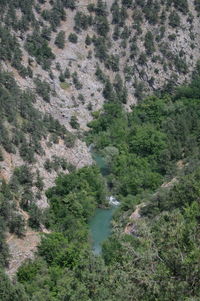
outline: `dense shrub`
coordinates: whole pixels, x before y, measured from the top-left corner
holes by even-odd
[[[145,40],[144,44],[145,46],[147,55],[152,55],[155,50],[154,41],[153,34],[149,31],[148,31],[145,36]]]
[[[178,14],[174,11],[169,15],[169,25],[173,27],[179,27],[180,25],[180,18]]]
[[[60,31],[57,35],[55,40],[55,44],[59,47],[58,48],[64,49],[65,45],[65,33],[64,31]]]
[[[44,69],[49,69],[52,61],[55,57],[55,56],[52,52],[51,48],[49,46],[47,41],[38,31],[34,31],[32,35],[28,35],[26,41],[25,47],[29,53],[30,55],[34,56],[39,64],[41,64]]]
[[[75,43],[76,44],[78,40],[78,38],[76,34],[74,33],[70,33],[69,37],[68,35],[68,39],[71,43]]]
[[[36,91],[46,102],[50,102],[50,95],[51,89],[49,84],[45,81],[42,81],[39,77],[34,80],[36,87]]]

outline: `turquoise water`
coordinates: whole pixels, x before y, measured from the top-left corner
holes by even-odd
[[[112,229],[111,224],[112,217],[115,210],[116,210],[116,206],[113,206],[108,209],[103,209],[97,208],[94,215],[91,219],[90,223],[89,224],[91,235],[92,242],[92,246],[94,254],[100,254],[102,249],[102,245],[103,241],[105,241],[111,233]],[[105,162],[104,158],[100,155],[91,151],[92,152],[92,156],[96,163],[100,169],[103,176],[107,175],[108,173],[108,169]]]
[[[94,254],[100,254],[101,252],[102,247],[101,246],[103,241],[106,240],[111,233],[111,223],[113,212],[114,212],[116,208],[114,207],[109,208],[111,209],[96,209],[95,215],[94,215],[89,224],[91,234],[92,242],[92,246]]]
[[[106,165],[106,163],[103,157],[100,155],[96,153],[92,152],[92,156],[97,165],[100,169],[102,175],[105,176],[108,174],[108,169]]]

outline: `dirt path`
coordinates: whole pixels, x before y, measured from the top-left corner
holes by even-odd
[[[7,243],[14,238],[14,234],[10,235],[6,240],[6,244]]]
[[[140,203],[142,204],[137,205],[135,210],[131,215],[129,218],[130,222],[126,225],[124,232],[126,234],[132,234],[135,230],[135,225],[134,221],[135,221],[140,218],[140,209],[146,206],[146,204],[144,203]]]
[[[26,222],[27,222],[30,216],[28,216],[30,215],[18,206],[18,209],[19,211],[23,216]]]

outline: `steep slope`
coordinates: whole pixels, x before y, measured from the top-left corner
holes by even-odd
[[[148,0],[97,1],[59,0],[52,1],[38,0],[1,1],[0,6],[1,23],[0,28],[0,58],[1,62],[0,87],[1,98],[0,175],[2,180],[1,191],[2,195],[1,206],[12,208],[12,215],[5,210],[2,216],[7,229],[1,231],[9,230],[20,235],[25,231],[23,217],[18,210],[16,202],[31,214],[31,225],[41,229],[42,215],[37,206],[44,209],[48,206],[45,190],[53,185],[55,179],[60,172],[67,173],[77,168],[92,164],[92,159],[85,143],[81,141],[83,131],[88,130],[87,124],[101,111],[104,102],[118,100],[128,110],[152,91],[171,93],[175,86],[190,79],[198,66],[200,41],[199,34],[199,8],[198,1],[176,0],[164,0],[160,1]]]
[[[92,118],[92,112],[100,110],[105,100],[114,97],[114,93],[121,96],[121,101],[129,106],[135,103],[152,90],[164,89],[169,92],[176,85],[181,83],[190,78],[199,58],[199,27],[198,8],[194,2],[184,0],[181,4],[176,1],[107,1],[105,5],[104,1],[27,1],[18,2],[14,1],[2,2],[1,7],[2,21],[1,30],[2,50],[1,57],[3,69],[13,73],[15,79],[22,89],[28,88],[37,93],[35,105],[41,112],[49,113],[69,130],[73,132],[79,129],[87,129],[87,124]],[[81,166],[91,162],[84,145],[79,141],[76,145],[75,150],[78,158],[72,157],[62,147],[62,141],[52,148],[47,157],[50,158],[54,155],[66,158],[77,166],[80,156],[85,159]],[[48,178],[54,178],[42,170],[42,158],[37,157],[37,161],[43,177]],[[3,165],[8,175],[10,170],[9,161]],[[12,161],[14,165],[20,158],[12,156]],[[15,39],[11,42],[13,35]]]

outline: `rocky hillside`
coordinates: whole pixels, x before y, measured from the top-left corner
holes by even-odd
[[[20,234],[23,229],[23,217],[17,209],[16,200],[24,210],[30,213],[32,224],[38,226],[41,222],[37,207],[48,207],[45,190],[52,185],[58,173],[62,172],[66,173],[72,170],[93,163],[85,143],[81,141],[83,131],[88,130],[87,125],[100,110],[105,101],[118,98],[128,110],[148,94],[155,90],[161,93],[171,93],[175,86],[190,79],[198,66],[200,39],[199,31],[200,23],[198,16],[200,9],[199,1],[175,0],[117,0],[113,1],[67,0],[7,0],[0,0],[1,23],[0,28],[0,58],[1,62],[0,83],[1,102],[0,141],[0,176],[2,180],[2,204],[9,204],[13,213],[6,218],[8,230]],[[13,226],[14,215],[16,222]]]

